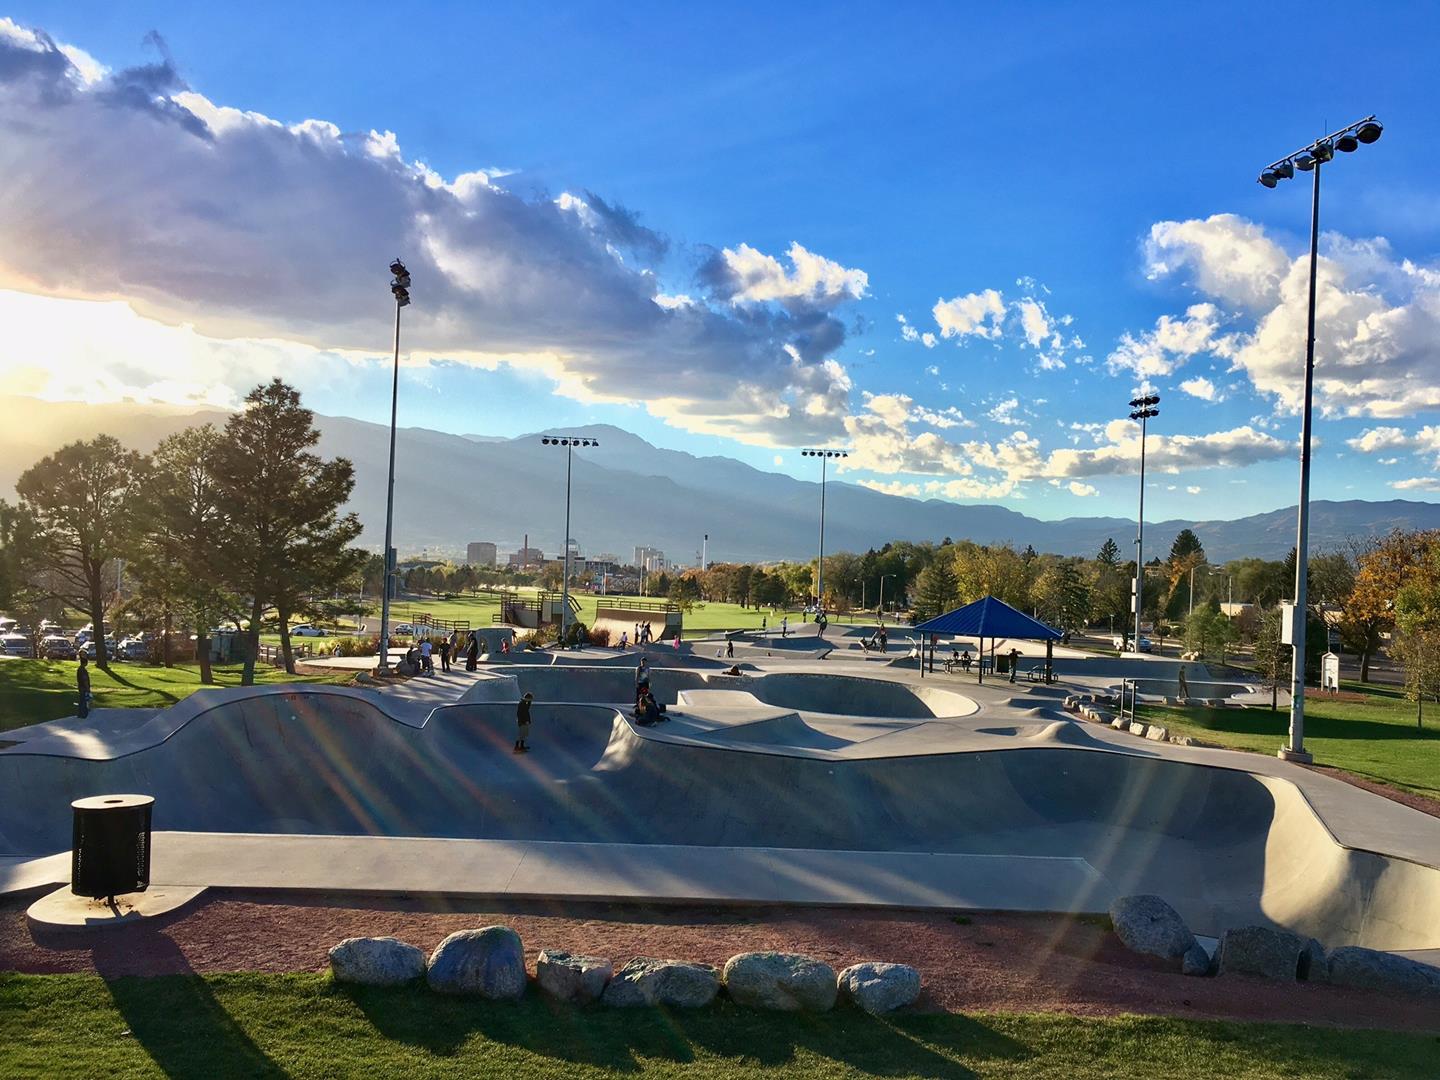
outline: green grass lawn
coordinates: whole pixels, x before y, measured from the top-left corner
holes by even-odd
[[[0,661],[0,731],[73,715],[77,698],[75,685],[77,662],[15,659]],[[164,708],[202,688],[198,666],[191,664],[169,668],[144,664],[115,662],[108,673],[91,665],[93,707]],[[347,672],[331,676],[289,676],[279,669],[263,665],[256,669],[256,683],[348,681]],[[217,686],[239,686],[241,667],[217,665],[214,671]]]
[[[1305,745],[1317,762],[1424,795],[1440,799],[1440,709],[1423,729],[1417,727],[1415,706],[1398,688],[1346,681],[1342,689],[1364,694],[1364,702],[1336,701],[1314,691],[1306,695]],[[1189,735],[1230,747],[1273,755],[1288,733],[1288,710],[1184,708],[1141,704],[1138,714],[1141,720],[1163,724],[1175,733]]]
[[[1118,1077],[1255,1078],[1435,1078],[1440,1045],[1435,1036],[1134,1017],[1100,1020],[1048,1015],[917,1015],[880,1020],[846,1008],[818,1017],[749,1012],[724,1002],[698,1011],[576,1009],[531,995],[516,1005],[435,996],[421,989],[341,990],[324,975],[173,976],[154,979],[0,975],[0,1076],[165,1077],[175,1080],[308,1077],[425,1078],[673,1077],[742,1078],[873,1076],[1093,1080]]]

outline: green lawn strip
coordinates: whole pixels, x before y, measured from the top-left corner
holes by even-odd
[[[103,979],[94,975],[0,975],[0,1076],[105,1076],[110,1078],[337,1077],[580,1077],[1050,1077],[1079,1080],[1119,1077],[1330,1078],[1434,1078],[1440,1043],[1435,1036],[1277,1025],[1135,1017],[1084,1019],[1057,1015],[945,1014],[876,1019],[845,1007],[820,1017],[751,1012],[724,1002],[694,1012],[567,1007],[532,993],[516,1005],[441,997],[422,989],[342,990],[323,975],[236,975]]]
[[[1346,682],[1343,689],[1365,694],[1365,702],[1336,701],[1316,692],[1306,696],[1305,744],[1318,762],[1428,797],[1440,797],[1440,709],[1425,728],[1416,727],[1414,703],[1407,701],[1399,688]],[[1272,755],[1285,740],[1288,729],[1288,709],[1188,708],[1141,704],[1138,714],[1141,720],[1165,725],[1173,733],[1188,735],[1229,747]]]
[[[76,661],[15,660],[0,661],[0,731],[73,715],[76,702]],[[203,687],[197,666],[189,664],[167,668],[157,665],[115,662],[108,673],[91,664],[93,707],[165,708]],[[321,676],[287,676],[283,671],[264,664],[255,671],[257,684],[292,682],[347,682],[351,673]],[[240,686],[241,669],[240,665],[215,666],[216,686]]]

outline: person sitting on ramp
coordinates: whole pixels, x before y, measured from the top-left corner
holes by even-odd
[[[533,700],[533,694],[527,691],[520,700],[517,706],[517,736],[514,748],[515,753],[529,753],[528,741],[531,725],[531,704]]]
[[[637,701],[635,716],[638,722],[643,726],[649,726],[669,719],[664,714],[663,709],[656,701],[647,685],[641,692]]]

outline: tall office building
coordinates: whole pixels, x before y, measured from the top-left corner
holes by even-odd
[[[497,547],[495,543],[489,542],[472,542],[467,545],[465,562],[471,566],[492,568],[496,567],[497,555]]]

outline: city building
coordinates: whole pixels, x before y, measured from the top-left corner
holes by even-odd
[[[661,549],[645,546],[636,546],[634,550],[632,565],[643,570],[650,571],[655,564],[659,564],[659,569],[664,569],[664,553]]]
[[[509,555],[507,561],[510,566],[520,568],[538,569],[544,562],[545,558],[541,550],[527,547],[523,547],[518,551]]]
[[[497,560],[497,548],[495,543],[489,542],[472,542],[467,545],[465,561],[469,566],[495,568]]]

